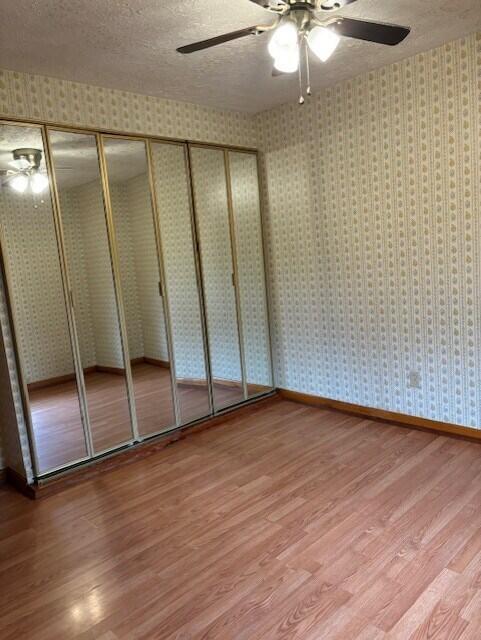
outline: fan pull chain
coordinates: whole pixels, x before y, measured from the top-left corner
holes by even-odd
[[[304,38],[304,52],[306,68],[306,80],[307,82],[306,93],[309,97],[310,96],[312,95],[311,91],[310,76],[309,55],[308,53],[307,40],[308,39]]]
[[[303,94],[302,61],[302,41],[299,45],[299,64],[298,69],[299,91],[299,103],[300,105],[304,104],[305,100]]]

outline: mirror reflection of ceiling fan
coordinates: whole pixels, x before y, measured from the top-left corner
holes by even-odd
[[[13,160],[7,164],[13,168],[1,172],[3,176],[2,185],[7,185],[15,191],[19,193],[25,193],[29,187],[32,194],[40,194],[48,187],[49,181],[45,171],[40,167],[42,158],[42,151],[34,148],[19,148],[12,151]]]
[[[277,15],[274,24],[249,27],[177,48],[178,53],[188,54],[250,35],[261,35],[267,32],[272,32],[268,45],[268,50],[274,61],[274,75],[298,72],[301,92],[299,103],[305,102],[302,95],[303,77],[303,66],[307,85],[307,93],[310,94],[309,65],[308,49],[322,62],[326,62],[336,49],[342,36],[392,46],[401,43],[410,32],[410,28],[396,25],[369,21],[334,15],[336,11],[357,0],[249,0]]]

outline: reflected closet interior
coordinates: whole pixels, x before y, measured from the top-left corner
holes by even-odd
[[[252,153],[152,139],[3,122],[0,126],[0,215],[1,265],[9,302],[9,321],[15,339],[16,371],[22,383],[24,406],[37,478],[199,420],[273,390],[256,154]]]

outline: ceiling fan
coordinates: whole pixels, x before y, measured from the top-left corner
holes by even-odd
[[[306,92],[310,96],[309,62],[308,49],[324,63],[331,56],[339,43],[341,36],[393,46],[403,41],[410,32],[410,28],[401,26],[331,15],[338,10],[357,0],[249,0],[277,15],[275,21],[272,25],[252,26],[178,48],[179,53],[188,54],[250,35],[258,36],[268,32],[273,32],[268,44],[268,50],[274,61],[274,75],[299,71],[300,96],[299,103],[304,103],[302,87],[303,86],[302,69],[304,65],[307,85]]]
[[[7,185],[15,191],[19,193],[24,193],[29,186],[32,194],[41,194],[48,186],[49,182],[45,171],[40,168],[42,157],[42,150],[33,148],[19,148],[12,151],[13,160],[7,164],[13,169],[4,170],[0,172],[3,177],[2,186]]]

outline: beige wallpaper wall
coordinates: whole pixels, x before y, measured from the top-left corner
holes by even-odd
[[[283,387],[360,404],[481,428],[481,130],[481,34],[477,34],[351,80],[317,94],[300,109],[295,103],[257,116],[259,144],[263,151],[269,243],[269,268],[272,292],[277,384]]]
[[[113,202],[116,233],[119,244],[119,255],[122,273],[122,283],[124,303],[126,309],[130,352],[131,358],[146,357],[164,361],[169,360],[162,300],[159,294],[159,270],[148,176],[144,173],[127,181],[123,186],[123,197],[117,208]]]
[[[236,145],[255,146],[256,140],[255,122],[250,114],[212,109],[202,106],[72,82],[36,75],[0,70],[0,117],[27,118],[72,125],[187,139]]]
[[[172,336],[177,378],[191,378],[202,379],[206,378],[202,332],[202,322],[197,288],[192,236],[188,184],[183,147],[178,145],[155,143],[152,147],[154,178],[161,234],[162,250],[172,329]]]
[[[28,194],[18,195],[4,188],[0,195],[0,224],[3,231],[5,258],[9,270],[13,307],[17,317],[17,337],[27,383],[73,372],[60,270],[52,212],[49,201],[34,197]]]
[[[258,180],[257,159],[256,155],[237,152],[229,152],[229,162],[232,194],[233,214],[239,287],[239,295],[247,382],[252,384],[272,386],[272,379],[268,319],[266,301],[266,288]]]
[[[233,267],[229,226],[229,216],[223,151],[196,147],[192,149],[192,174],[198,233],[200,248],[206,309],[206,318],[212,373],[212,377],[223,380],[238,381],[242,380],[235,292],[232,282]]]

